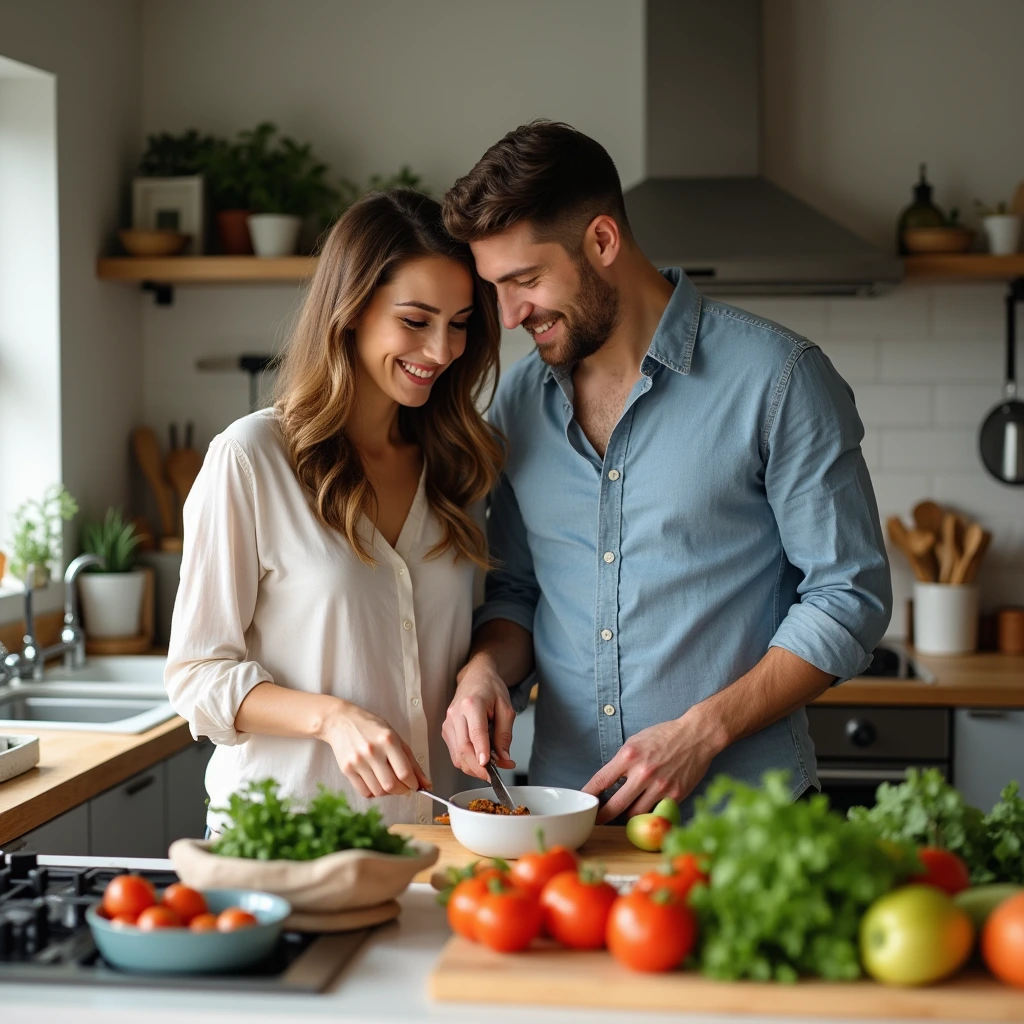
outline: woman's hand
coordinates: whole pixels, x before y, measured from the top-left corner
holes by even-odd
[[[402,795],[422,789],[432,789],[432,783],[423,773],[409,747],[392,727],[379,717],[350,702],[338,699],[323,722],[317,737],[331,745],[340,768],[355,790],[366,799],[387,795]]]
[[[508,769],[516,767],[509,754],[515,714],[510,701],[508,688],[486,660],[480,659],[469,664],[460,675],[456,691],[450,704],[442,730],[442,736],[448,746],[453,765],[465,773],[487,781],[489,777],[485,768],[492,752],[491,732],[493,723],[493,747],[498,767]]]

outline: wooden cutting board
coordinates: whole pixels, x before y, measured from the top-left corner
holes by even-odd
[[[889,988],[869,981],[846,983],[807,981],[792,985],[745,982],[716,982],[693,973],[639,974],[620,966],[606,952],[577,952],[539,943],[523,954],[503,955],[458,937],[450,939],[427,983],[432,999],[443,1001],[543,1005],[655,1011],[737,1013],[790,1017],[887,1018],[1024,1022],[1024,990],[1011,988],[980,974],[966,974],[941,985],[919,988]]]
[[[661,862],[659,854],[645,852],[633,847],[626,837],[624,826],[596,826],[590,838],[578,852],[581,857],[603,864],[608,874],[637,875],[657,867]],[[451,866],[460,867],[480,858],[460,844],[453,835],[449,825],[396,825],[391,830],[438,846],[440,851],[439,860],[435,866],[414,878],[419,882],[429,882],[432,874]]]

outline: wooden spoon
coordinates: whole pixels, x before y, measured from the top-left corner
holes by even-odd
[[[950,580],[951,584],[958,585],[967,582],[967,575],[972,566],[978,559],[983,547],[987,547],[986,532],[977,523],[973,522],[968,525],[965,532],[964,550],[953,569]],[[991,534],[987,534],[988,538],[991,539]]]
[[[934,551],[937,540],[936,534],[930,531],[922,529],[914,529],[906,532],[907,549],[919,563],[926,573],[928,581],[934,582],[937,578],[938,572],[938,566]]]
[[[135,457],[155,496],[161,522],[161,530],[166,537],[174,534],[174,518],[170,491],[164,480],[160,447],[155,433],[151,428],[143,426],[138,428],[133,432],[132,439]]]
[[[941,541],[938,549],[939,567],[939,582],[949,583],[959,554],[956,542],[956,515],[948,511],[943,517]]]
[[[171,434],[173,447],[166,457],[164,467],[166,475],[178,497],[179,509],[183,509],[185,501],[202,466],[202,456],[191,447],[192,433],[192,424],[188,423],[186,427],[184,448],[178,448],[176,444],[177,430],[173,428]]]
[[[917,528],[931,532],[937,538],[941,535],[943,518],[943,509],[930,498],[917,504],[912,511],[912,515]]]
[[[901,519],[897,516],[891,516],[886,520],[889,539],[905,556],[908,560],[916,578],[923,581],[930,582],[934,580],[934,576],[929,572],[927,566],[920,557],[915,554],[911,549],[907,530]]]

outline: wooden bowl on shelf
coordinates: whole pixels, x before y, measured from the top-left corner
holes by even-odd
[[[903,233],[903,241],[907,250],[912,253],[961,253],[969,250],[974,238],[974,231],[960,227],[923,227],[921,228],[908,228]]]
[[[130,255],[140,257],[159,257],[178,255],[190,239],[191,235],[176,231],[161,229],[121,229],[118,233],[123,246]]]

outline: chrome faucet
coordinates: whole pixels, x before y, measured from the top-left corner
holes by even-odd
[[[24,611],[25,631],[21,654],[7,654],[4,664],[8,678],[42,680],[44,676],[44,664],[50,658],[63,654],[66,667],[79,668],[85,663],[85,634],[77,618],[76,580],[81,571],[91,565],[105,566],[105,562],[100,556],[93,554],[83,554],[71,561],[65,573],[65,604],[64,625],[59,643],[41,649],[35,635],[33,605],[33,584],[36,574],[36,566],[30,564],[26,568],[24,589]]]
[[[11,670],[7,665],[6,661],[8,652],[4,644],[0,641],[0,686],[5,684],[11,679]]]

